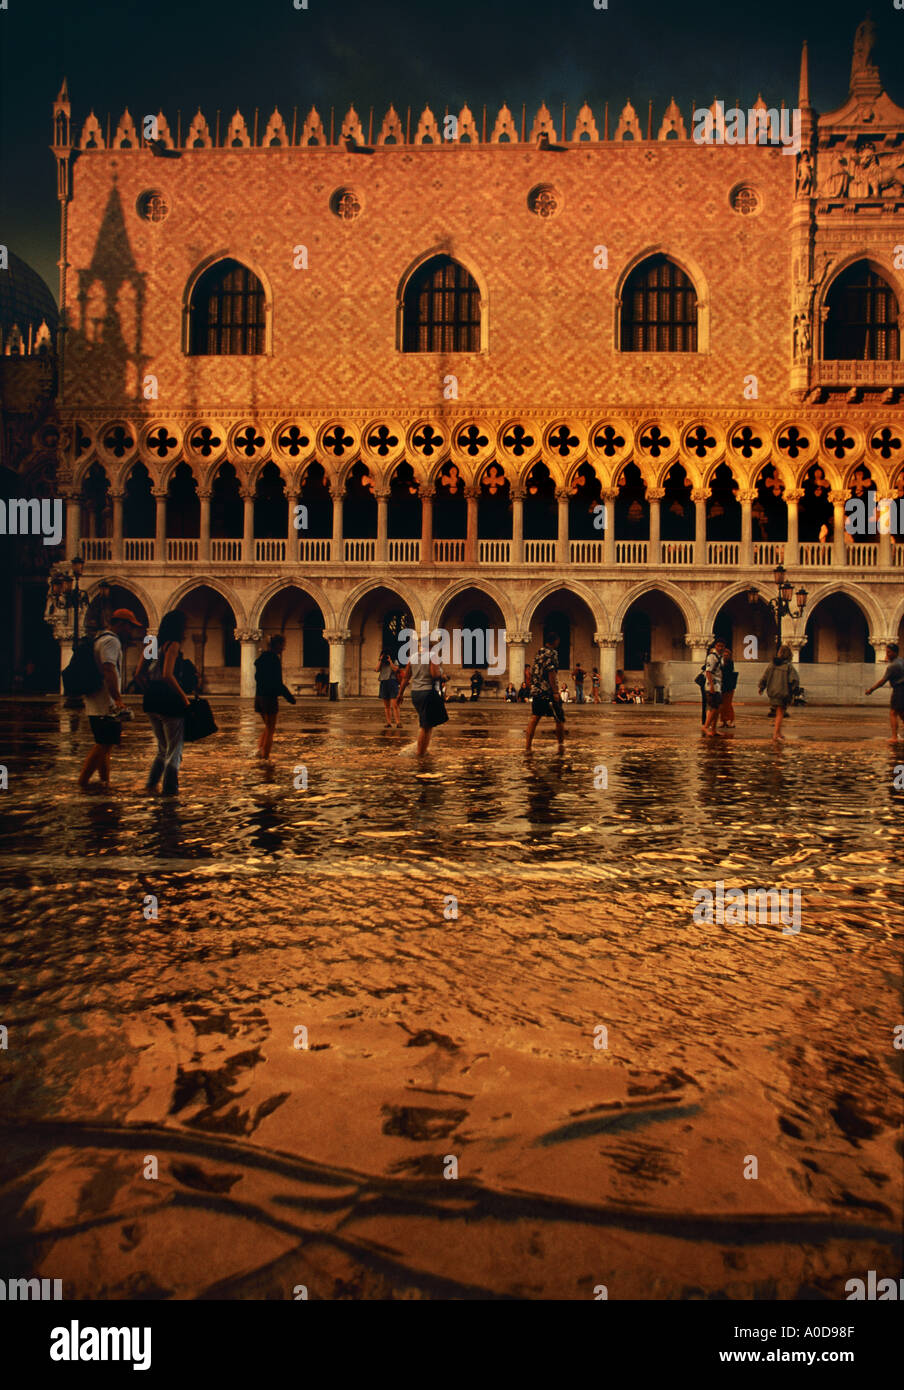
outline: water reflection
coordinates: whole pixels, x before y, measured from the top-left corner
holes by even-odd
[[[186,751],[178,800],[142,795],[151,742],[139,718],[126,730],[110,795],[73,790],[88,736],[85,718],[41,702],[0,708],[11,785],[0,801],[0,1000],[12,1043],[0,1069],[0,1103],[18,1176],[0,1266],[22,1260],[84,1296],[284,1296],[303,1281],[324,1296],[455,1296],[588,1297],[602,1258],[611,1297],[840,1295],[845,1276],[900,1265],[899,1066],[887,1038],[898,1011],[902,802],[883,712],[796,711],[786,747],[772,746],[766,719],[742,707],[735,737],[702,741],[694,708],[574,711],[564,756],[541,728],[531,758],[523,757],[524,711],[493,705],[454,707],[423,766],[400,752],[411,733],[384,735],[380,707],[307,705],[282,717],[271,769],[252,760],[258,730],[248,707],[218,706],[219,737]],[[716,928],[693,923],[693,890],[721,879],[739,886],[800,888],[804,915],[799,938],[768,923]],[[740,1177],[739,1154],[762,1155],[756,1193]],[[136,1154],[161,1155],[160,1185],[145,1183]],[[441,1169],[449,1152],[462,1164],[454,1205]],[[157,919],[143,916],[145,896],[157,897]],[[608,1047],[593,1048],[597,1025],[608,1028]],[[307,768],[307,790],[295,787],[296,765]]]

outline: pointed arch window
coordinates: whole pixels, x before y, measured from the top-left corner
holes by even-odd
[[[863,259],[846,268],[833,282],[827,296],[828,313],[824,333],[824,360],[888,361],[899,359],[899,307],[897,297],[888,282]]]
[[[687,274],[665,255],[656,255],[645,260],[633,270],[626,281],[622,296],[620,346],[622,351],[697,352],[698,307],[696,289]]]
[[[192,293],[189,315],[189,355],[262,355],[265,351],[265,296],[262,284],[253,272],[234,259],[225,259],[217,262],[201,275]]]
[[[481,316],[480,291],[474,279],[462,265],[449,256],[435,256],[417,269],[410,277],[404,292],[402,346],[403,352],[475,352],[481,349]]]

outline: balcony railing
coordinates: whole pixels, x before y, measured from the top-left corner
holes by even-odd
[[[241,563],[243,556],[243,543],[242,539],[220,538],[215,539],[211,538],[210,549],[211,561],[219,563]]]
[[[853,543],[845,547],[845,559],[847,567],[866,568],[878,568],[878,543]]]
[[[569,564],[600,569],[612,563],[617,567],[660,566],[690,570],[697,565],[698,546],[691,540],[649,542],[645,540],[616,540],[608,545],[602,540],[569,540],[567,552]],[[347,538],[337,543],[328,537],[299,539],[287,538],[253,538],[251,552],[254,562],[261,564],[330,565],[339,562],[358,564],[379,564],[377,538]],[[771,569],[779,564],[807,569],[831,569],[836,551],[831,541],[806,542],[791,547],[785,542],[753,542],[752,566]],[[199,537],[167,538],[162,553],[170,564],[239,565],[247,561],[245,541],[239,538],[210,538],[208,562]],[[483,566],[557,566],[559,541],[551,539],[528,539],[523,541],[523,560],[517,559],[512,539],[477,539],[477,562]],[[882,561],[883,548],[879,540],[847,543],[839,562],[844,568],[875,571],[904,569],[904,542],[891,537],[887,561]],[[743,569],[741,541],[707,541],[700,568]],[[385,541],[386,563],[393,566],[419,566],[424,558],[421,538],[404,538]],[[432,540],[430,555],[433,565],[461,565],[466,563],[470,545],[464,538]],[[121,557],[125,563],[151,564],[157,560],[158,548],[155,538],[122,538]],[[90,537],[77,542],[86,561],[105,565],[115,561],[113,537]],[[607,563],[607,550],[614,558]]]
[[[167,561],[184,562],[198,561],[200,552],[200,539],[182,538],[184,539],[167,539],[166,546]]]
[[[634,565],[647,565],[649,543],[645,540],[639,541],[615,541],[615,564]]]
[[[804,542],[799,545],[799,564],[803,567],[826,567],[831,566],[833,548],[831,543],[823,542]]]
[[[332,543],[330,539],[320,538],[313,538],[307,539],[301,538],[298,545],[298,561],[306,563],[327,563],[331,560]]]
[[[154,560],[156,544],[154,539],[137,538],[125,538],[123,542],[123,560],[130,562],[146,562]]]
[[[363,538],[361,539],[345,539],[344,544],[344,557],[346,562],[373,562],[376,558],[376,539]]]
[[[389,539],[388,544],[388,559],[391,564],[416,564],[420,562],[420,539]]]
[[[112,538],[88,538],[80,540],[80,551],[86,561],[109,561],[112,557]]]
[[[693,566],[695,559],[695,543],[689,539],[680,541],[660,541],[660,549],[661,563],[668,566],[685,567]]]
[[[728,541],[709,541],[707,545],[707,561],[709,565],[726,566],[737,566],[740,558],[740,542]]]
[[[286,539],[272,538],[266,539],[256,539],[254,543],[255,549],[255,560],[259,562],[277,562],[282,563],[286,561],[287,543]]]
[[[466,540],[433,540],[433,555],[434,563],[459,563],[465,559],[466,549]]]
[[[755,565],[772,568],[780,564],[784,564],[786,543],[782,542],[753,542],[753,561]]]
[[[603,541],[570,540],[569,545],[570,560],[572,564],[581,564],[602,565],[604,561],[604,545]],[[525,546],[525,559],[529,563],[555,562],[556,543],[551,541],[542,541],[536,542],[526,541]],[[551,548],[548,558],[544,555],[533,556],[527,552],[529,546],[542,546]]]
[[[556,562],[557,552],[557,541],[549,539],[536,540],[532,539],[524,540],[524,559],[527,564],[550,564]],[[575,548],[592,546],[601,543],[587,542],[573,542],[571,544],[571,558],[573,563],[593,563],[587,558],[576,559]]]

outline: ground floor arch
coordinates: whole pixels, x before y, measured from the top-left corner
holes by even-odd
[[[350,604],[346,604],[347,618],[343,625],[349,634],[345,648],[344,693],[352,695],[376,695],[378,691],[378,670],[381,653],[385,648],[395,660],[398,656],[403,632],[411,627],[418,631],[421,618],[420,611],[406,594],[395,586],[378,585],[369,587]]]
[[[579,666],[586,672],[586,688],[589,693],[593,669],[599,665],[598,650],[595,644],[595,638],[600,625],[598,616],[588,599],[575,592],[572,587],[550,587],[527,606],[524,627],[530,636],[527,652],[528,665],[541,645],[548,630],[554,631],[560,639],[557,650],[561,681],[574,696],[573,670]]]
[[[817,600],[806,619],[805,640],[800,652],[800,661],[805,664],[824,663],[873,665],[876,660],[876,652],[869,640],[870,634],[867,614],[852,596],[839,589]]]
[[[669,685],[669,668],[672,663],[687,663],[690,655],[686,641],[687,625],[684,613],[675,598],[659,589],[651,588],[639,594],[627,605],[621,620],[622,639],[618,645],[616,667],[622,671],[627,685],[644,689],[649,698],[655,697],[657,690],[666,691]]]
[[[323,633],[327,627],[326,618],[320,604],[304,587],[296,584],[286,584],[271,595],[262,607],[257,625],[262,634],[261,643],[265,648],[273,636],[279,635],[284,638],[283,671],[286,685],[311,683],[319,672],[328,673],[330,659],[329,644]]]
[[[445,633],[448,656],[443,659],[447,678],[447,692],[455,696],[470,693],[472,673],[478,672],[491,689],[505,687],[508,669],[508,626],[502,607],[495,597],[482,585],[476,584],[460,588],[444,597],[437,606],[438,620],[433,627]]]
[[[241,654],[239,641],[235,637],[238,619],[235,609],[219,590],[205,583],[187,587],[174,596],[166,611],[178,608],[187,616],[187,630],[182,653],[193,662],[198,672],[201,689],[210,694],[239,694]]]

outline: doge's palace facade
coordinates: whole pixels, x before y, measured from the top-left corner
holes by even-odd
[[[67,545],[82,549],[91,586],[103,577],[155,627],[168,607],[183,606],[208,689],[253,693],[253,659],[265,634],[285,631],[287,677],[305,690],[326,663],[341,695],[373,694],[376,656],[401,623],[506,627],[509,678],[517,684],[544,622],[561,627],[567,661],[599,668],[609,694],[619,666],[675,700],[697,694],[692,680],[712,632],[758,639],[757,675],[775,637],[766,605],[778,563],[808,596],[803,617],[784,624],[811,698],[858,699],[878,647],[900,636],[904,619],[904,379],[904,114],[883,89],[868,22],[856,31],[849,96],[837,110],[821,115],[810,105],[806,48],[801,61],[799,154],[772,143],[732,143],[714,106],[714,140],[697,144],[691,111],[513,111],[293,113],[135,117],[74,124],[65,84],[53,108],[61,216],[58,477],[66,498]],[[852,533],[844,522],[851,497],[876,524]]]

